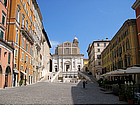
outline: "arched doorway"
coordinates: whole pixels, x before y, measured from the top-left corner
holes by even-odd
[[[0,64],[0,88],[2,88],[2,68]]]
[[[5,87],[10,87],[12,83],[12,80],[11,69],[9,65],[6,69],[5,74]]]
[[[71,68],[71,62],[70,61],[66,61],[64,65],[65,65],[65,72],[71,71],[72,66]]]

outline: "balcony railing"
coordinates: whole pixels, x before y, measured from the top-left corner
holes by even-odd
[[[21,28],[22,33],[26,38],[33,46],[34,43],[34,39],[31,33],[27,30],[25,26],[23,25]]]

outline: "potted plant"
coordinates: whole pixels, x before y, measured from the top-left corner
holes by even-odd
[[[22,86],[23,82],[23,80],[20,80],[19,85],[20,86]]]
[[[131,86],[128,86],[127,89],[127,98],[128,104],[134,104],[134,100],[133,89]]]
[[[119,101],[126,101],[126,96],[125,85],[121,85],[121,87],[119,89]]]

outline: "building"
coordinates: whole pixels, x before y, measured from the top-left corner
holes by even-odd
[[[46,76],[46,80],[50,80],[51,74],[51,68],[50,70],[51,64],[50,65],[51,60],[51,56],[50,51],[51,46],[50,42],[48,38],[48,36],[44,29],[42,30],[43,34],[42,39],[41,43],[42,41],[41,47],[42,45],[41,49],[42,47],[42,53],[41,51],[42,57],[42,77],[45,78]]]
[[[140,0],[136,0],[136,2],[134,3],[132,7],[136,12],[136,16],[137,28],[138,32],[139,46],[139,50],[140,48]]]
[[[49,51],[45,54],[44,55],[43,49],[45,49],[45,46],[49,44],[49,42],[48,38],[46,39],[45,40],[47,40],[45,44],[44,41],[44,36],[46,37],[44,34],[44,29],[43,25],[41,12],[36,0],[10,0],[9,3],[7,22],[7,25],[6,40],[9,44],[13,45],[15,49],[14,52],[14,58],[13,79],[13,86],[16,86],[30,84],[35,83],[43,78],[43,74],[42,73],[44,65],[44,60],[42,60],[46,57],[42,57],[49,53],[50,55],[50,50],[46,50]],[[49,58],[48,56],[48,60],[50,60]]]
[[[12,72],[13,66],[13,54],[14,50],[13,46],[8,44],[5,40],[6,30],[7,14],[8,9],[9,5],[8,6],[8,1],[2,0],[0,3],[0,88],[11,87],[12,85],[12,76],[13,70]]]
[[[8,15],[7,22],[7,30],[6,39],[8,43],[13,45],[15,49],[14,54],[14,73],[13,77],[14,77],[13,81],[13,86],[17,86],[23,84],[31,84],[33,81],[33,67],[32,63],[33,55],[33,48],[34,40],[33,35],[35,26],[34,25],[34,17],[35,17],[34,13],[34,9],[32,0],[11,0],[9,3]]]
[[[84,72],[88,72],[89,70],[89,66],[88,68],[89,63],[89,59],[83,59],[83,64],[84,62],[83,66],[83,70]]]
[[[81,52],[80,51],[78,39],[75,37],[72,43],[68,41],[65,42],[57,46],[56,50],[54,55],[52,55],[52,59],[53,73],[52,81],[55,80],[59,80],[65,82],[73,82],[77,81],[78,77],[78,71],[81,71],[83,67],[83,59],[84,55],[79,53]]]
[[[105,73],[119,69],[125,69],[132,66],[140,64],[139,54],[138,39],[137,33],[136,20],[134,19],[130,19],[126,21],[125,22],[123,25],[115,35],[109,44],[104,50],[102,53],[102,59],[103,73]]]
[[[100,79],[100,77],[102,74],[102,64],[101,55],[102,51],[106,48],[110,41],[107,39],[105,40],[103,40],[93,41],[93,43],[89,45],[87,52],[88,52],[89,60],[89,69],[92,74],[96,79]]]

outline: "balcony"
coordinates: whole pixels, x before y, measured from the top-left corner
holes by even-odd
[[[22,33],[25,37],[31,44],[32,46],[34,43],[34,39],[32,35],[26,28],[26,27],[22,25],[21,30]]]

